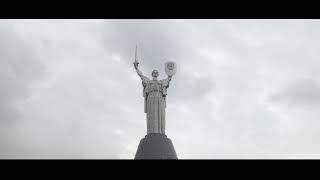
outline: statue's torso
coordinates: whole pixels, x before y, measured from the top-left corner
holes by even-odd
[[[149,88],[148,86],[148,92],[150,93],[156,91],[160,92],[161,90],[161,81],[155,80],[151,80],[148,84]]]
[[[143,94],[144,92],[144,97],[148,97],[149,95],[156,96],[161,96],[165,97],[167,93],[167,89],[166,82],[168,81],[160,80],[147,80],[143,82],[144,86],[144,89]]]

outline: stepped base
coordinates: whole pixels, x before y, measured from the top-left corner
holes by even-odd
[[[165,134],[155,133],[150,133],[145,136],[140,142],[135,156],[135,159],[178,159],[173,145],[171,141]]]

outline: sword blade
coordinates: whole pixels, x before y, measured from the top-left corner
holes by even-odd
[[[135,53],[135,62],[139,62],[137,60],[137,46],[136,44]]]

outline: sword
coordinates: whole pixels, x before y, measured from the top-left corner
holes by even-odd
[[[137,59],[137,46],[136,44],[135,53],[135,59],[134,63],[136,64],[140,64],[139,63]]]

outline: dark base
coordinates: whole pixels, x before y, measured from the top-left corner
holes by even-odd
[[[151,133],[151,134],[146,135],[140,142],[137,152],[136,151],[135,159],[178,159],[172,143],[170,139],[164,134]]]

